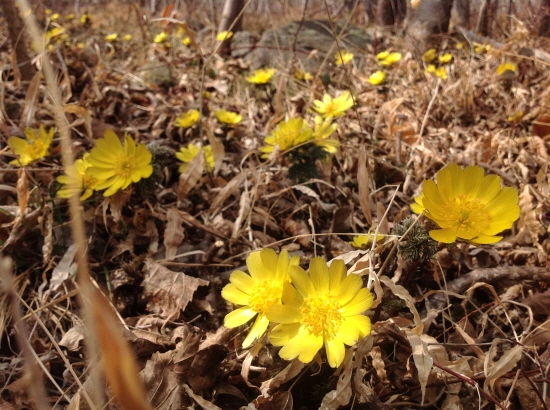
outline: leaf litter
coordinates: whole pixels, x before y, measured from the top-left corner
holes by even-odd
[[[271,83],[252,85],[245,80],[252,73],[245,61],[208,53],[218,47],[214,38],[185,24],[157,21],[133,22],[144,11],[134,4],[118,25],[119,39],[105,42],[118,12],[110,5],[104,10],[90,8],[91,24],[64,23],[68,37],[52,44],[51,57],[58,70],[75,153],[88,152],[107,129],[146,144],[158,161],[148,183],[134,185],[106,199],[97,192],[83,203],[91,271],[102,294],[95,309],[97,338],[109,387],[100,391],[139,408],[288,409],[402,408],[423,405],[430,408],[537,408],[548,403],[546,370],[550,361],[548,330],[548,265],[549,239],[548,122],[549,75],[546,62],[521,57],[520,46],[543,48],[543,39],[521,37],[526,27],[518,20],[504,51],[495,49],[484,54],[458,48],[455,37],[443,38],[438,50],[453,53],[445,80],[425,71],[419,59],[406,51],[402,39],[380,28],[365,50],[353,50],[362,60],[333,67],[324,79],[296,80],[288,68],[278,66]],[[25,303],[23,320],[30,333],[31,345],[49,375],[61,384],[63,395],[49,382],[44,382],[49,401],[70,409],[89,404],[89,374],[84,360],[87,332],[83,325],[77,293],[75,253],[66,202],[56,197],[56,178],[62,171],[59,145],[55,140],[49,155],[23,169],[8,165],[15,157],[9,149],[2,152],[0,231],[3,254],[14,260],[15,292]],[[316,255],[345,260],[349,274],[360,274],[376,296],[375,307],[367,313],[373,322],[373,333],[349,350],[337,371],[329,368],[322,353],[309,364],[283,361],[265,337],[245,351],[240,348],[248,330],[223,328],[223,317],[233,309],[220,295],[233,269],[246,270],[245,261],[250,252],[266,247],[300,256],[302,268]],[[409,206],[421,190],[421,183],[449,164],[478,165],[519,191],[520,218],[500,243],[478,246],[463,242],[439,247],[432,258],[417,263],[408,261],[403,239],[391,234],[411,213]],[[327,158],[313,160],[316,176],[300,182],[289,177],[290,158],[276,149],[263,161],[259,147],[285,115],[307,116],[315,99],[349,90],[357,105],[336,121],[339,152]],[[24,127],[54,127],[53,107],[38,75],[26,90],[13,79],[3,82],[3,137],[22,136]],[[6,406],[31,407],[23,362],[16,347],[12,302],[2,292],[0,380],[6,392],[1,399]],[[170,154],[191,143],[213,147],[215,169],[208,173],[203,148],[179,174],[180,163]],[[388,67],[384,84],[370,85],[366,79],[379,68],[375,55],[389,49],[402,52],[402,59]],[[348,244],[355,235],[379,233],[387,237],[358,251]],[[200,109],[203,120],[188,128],[175,126],[177,116],[190,109]],[[509,86],[498,78],[497,68],[510,59],[519,69]],[[222,109],[242,115],[239,124],[219,123],[213,112]],[[162,31],[168,34],[169,42],[154,43],[153,38]],[[109,400],[108,408],[128,408]],[[180,45],[186,34],[192,45]],[[132,40],[122,40],[122,34],[132,34]]]

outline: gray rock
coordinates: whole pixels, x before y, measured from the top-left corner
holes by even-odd
[[[175,81],[173,77],[169,66],[165,63],[158,61],[150,61],[142,66],[139,71],[140,78],[142,78],[145,82],[153,84],[160,87],[167,88],[175,85]]]
[[[332,32],[330,22],[322,20],[307,20],[300,26],[300,22],[293,22],[280,28],[267,30],[264,34],[254,50],[246,58],[253,70],[263,67],[273,67],[286,68],[292,59],[292,49],[295,41],[295,57],[299,66],[303,67],[305,71],[313,73],[318,71],[328,52],[332,54],[336,53],[338,49],[332,47],[336,40]],[[372,36],[365,31],[349,23],[340,38],[340,48],[350,51],[357,56],[359,51],[363,51],[372,40]],[[339,35],[345,23],[344,21],[334,22],[337,35]],[[331,54],[328,59],[329,66],[324,68],[328,68],[335,62]],[[298,35],[296,39],[296,33],[299,29]]]
[[[240,58],[244,57],[251,52],[257,39],[254,38],[250,32],[246,31],[239,31],[234,34],[231,39],[231,57],[236,58]]]

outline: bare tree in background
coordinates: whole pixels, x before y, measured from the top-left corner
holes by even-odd
[[[377,7],[377,19],[379,24],[383,25],[388,26],[401,23],[405,19],[407,10],[407,4],[406,0],[379,0]]]
[[[224,6],[221,19],[218,28],[218,33],[229,30],[229,29],[233,24],[232,31],[235,32],[241,31],[242,27],[242,15],[240,18],[239,15],[244,8],[245,0],[226,0]],[[224,54],[228,52],[230,44],[230,39],[226,39],[220,47],[220,51]],[[234,21],[236,23],[233,25]]]
[[[430,47],[435,35],[448,32],[451,15],[453,0],[422,0],[419,6],[413,9],[409,7],[407,19],[407,34],[406,32],[407,44],[415,51],[421,53],[425,51]]]
[[[16,57],[17,65],[14,69],[18,68],[23,81],[31,81],[36,72],[35,68],[31,63],[31,58],[29,54],[27,37],[23,22],[15,5],[15,0],[0,0],[0,10],[2,10],[5,20],[8,26],[8,30],[12,46]]]
[[[539,35],[543,37],[550,37],[550,0],[543,0],[541,7],[543,16],[540,23],[539,30]]]

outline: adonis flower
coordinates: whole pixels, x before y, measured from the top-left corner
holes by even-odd
[[[162,43],[166,42],[168,38],[168,34],[166,32],[162,31],[162,32],[156,35],[153,41],[155,42],[153,43]]]
[[[75,161],[74,165],[66,169],[65,174],[57,177],[57,181],[65,185],[57,192],[57,196],[61,198],[68,198],[74,195],[81,194],[80,200],[83,201],[90,197],[100,181],[93,177],[86,174],[86,171],[91,165],[86,161],[90,154],[86,153],[83,158]]]
[[[382,84],[385,80],[386,79],[386,75],[385,72],[381,71],[376,71],[376,72],[370,75],[367,81],[371,84],[374,85],[378,85]]]
[[[429,235],[435,240],[445,243],[452,243],[458,238],[477,244],[488,244],[500,241],[503,236],[494,236],[502,231],[510,228],[515,220],[519,218],[518,194],[516,190],[510,187],[502,188],[499,176],[493,175],[485,176],[482,168],[478,166],[470,166],[464,169],[455,164],[451,164],[437,172],[437,183],[432,180],[426,180],[423,184],[423,194],[415,199],[415,203],[411,207],[414,212],[419,213],[423,211],[425,215],[436,223],[441,229],[429,231]]]
[[[223,41],[229,39],[233,36],[233,32],[229,31],[224,31],[220,33],[215,38],[219,41]]]
[[[379,53],[376,57],[380,60],[379,64],[383,66],[390,66],[397,62],[401,60],[402,56],[401,53],[395,52],[390,52],[387,51]]]
[[[288,121],[280,122],[270,135],[264,139],[267,146],[262,147],[261,150],[264,154],[263,157],[267,158],[277,145],[283,151],[296,146],[313,139],[313,131],[307,122],[301,118],[290,118]]]
[[[247,81],[251,83],[260,84],[264,84],[270,81],[273,76],[275,72],[275,70],[273,69],[268,68],[264,69],[259,69],[253,72],[252,76],[247,77]]]
[[[282,251],[278,257],[272,249],[267,248],[250,254],[246,261],[249,273],[236,270],[230,275],[230,283],[223,288],[222,297],[232,303],[243,306],[226,315],[224,322],[225,326],[231,328],[243,325],[255,317],[255,321],[243,344],[244,349],[249,346],[264,334],[268,327],[269,323],[265,313],[268,308],[281,303],[281,298],[284,286],[288,286],[289,280],[289,267],[298,265],[299,257],[294,255],[291,259],[286,251]]]
[[[239,124],[242,120],[242,116],[236,113],[228,111],[221,109],[223,110],[218,110],[214,112],[215,117],[221,122],[226,124],[233,125]]]
[[[334,54],[335,62],[336,66],[337,65],[345,64],[349,62],[354,58],[354,54],[346,50],[342,50]]]
[[[310,263],[309,274],[298,266],[291,266],[289,270],[292,285],[284,287],[281,304],[274,304],[267,311],[266,315],[270,321],[280,323],[270,332],[270,342],[276,346],[282,346],[279,355],[286,360],[297,358],[304,363],[310,363],[324,344],[329,365],[335,368],[341,364],[345,355],[345,345],[351,346],[371,333],[371,320],[362,314],[373,305],[373,296],[367,288],[363,288],[362,278],[358,275],[352,274],[348,275],[343,260],[334,260],[329,268],[323,257],[316,257]]]
[[[354,105],[354,101],[351,96],[349,91],[344,91],[339,97],[332,99],[327,93],[323,97],[323,101],[318,100],[314,100],[315,110],[325,118],[337,117],[343,115],[344,115],[345,111],[352,107]]]
[[[348,242],[356,248],[361,249],[365,249],[372,244],[376,237],[376,243],[383,241],[387,235],[381,234],[380,233],[376,235],[373,234],[361,235],[354,236],[352,241]]]
[[[39,129],[26,128],[25,131],[26,140],[18,137],[10,137],[8,140],[8,144],[15,154],[16,154],[20,157],[10,162],[10,164],[18,166],[25,166],[47,155],[54,135],[54,128],[51,128],[47,133],[41,124]]]
[[[198,120],[200,116],[200,115],[198,110],[190,110],[185,113],[183,113],[178,117],[177,117],[174,125],[177,127],[188,128],[194,125]]]
[[[107,197],[112,195],[121,189],[124,190],[133,182],[137,182],[143,178],[149,178],[154,170],[151,164],[152,156],[144,144],[140,144],[136,145],[133,139],[129,136],[125,134],[124,146],[120,141],[117,135],[113,131],[107,130],[103,139],[96,140],[96,146],[92,149],[87,161],[91,166],[86,170],[86,174],[101,181],[96,187],[97,190],[107,189],[103,195]]]
[[[502,76],[505,72],[509,71],[513,73],[516,73],[517,71],[517,67],[514,63],[509,63],[509,62],[499,65],[496,71],[497,73],[497,75]]]
[[[112,33],[105,36],[105,40],[112,43],[113,42],[115,42],[118,38],[118,33]]]
[[[436,53],[437,53],[435,48],[432,48],[425,52],[421,57],[422,61],[429,63],[433,61],[436,57]]]
[[[315,126],[313,132],[313,137],[315,144],[324,148],[324,150],[330,154],[333,154],[337,152],[337,147],[341,144],[336,140],[328,138],[335,132],[337,128],[337,124],[332,123],[331,119],[324,119],[320,116],[316,116],[314,122],[315,120]]]
[[[176,158],[184,163],[178,168],[180,173],[184,172],[186,168],[188,163],[201,151],[201,147],[193,144],[189,144],[187,148],[182,147],[179,152],[176,153]],[[206,146],[203,148],[206,159],[206,168],[209,172],[213,170],[215,165],[215,160],[212,148],[211,146]]]

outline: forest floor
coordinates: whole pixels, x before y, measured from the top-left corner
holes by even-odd
[[[0,237],[4,257],[10,256],[14,293],[9,292],[9,265],[2,261],[0,366],[1,408],[89,408],[92,401],[114,408],[150,408],[140,399],[143,389],[152,408],[255,409],[381,409],[396,408],[465,409],[488,408],[529,409],[547,408],[550,333],[547,328],[550,311],[549,224],[550,72],[547,63],[521,51],[527,49],[548,49],[548,41],[531,35],[523,22],[514,20],[502,49],[442,37],[437,49],[421,58],[406,51],[403,38],[386,29],[347,63],[339,65],[329,56],[330,73],[308,76],[291,67],[272,67],[275,75],[262,85],[247,80],[252,73],[244,61],[220,56],[214,30],[193,38],[194,30],[172,21],[140,19],[138,6],[110,4],[101,9],[89,9],[89,20],[58,10],[36,17],[46,25],[46,40],[70,128],[74,156],[81,160],[109,130],[146,145],[153,154],[153,175],[107,197],[99,188],[81,202],[92,288],[102,291],[86,319],[85,299],[77,297],[84,283],[78,280],[68,200],[59,196],[64,169],[59,132],[46,152],[21,168],[7,138],[24,136],[24,130],[56,127],[51,91],[41,76],[24,86],[4,68],[1,86]],[[299,256],[302,269],[317,256],[345,261],[349,274],[359,274],[375,298],[368,312],[373,331],[350,348],[338,369],[330,368],[323,348],[311,363],[283,360],[265,335],[249,348],[241,348],[249,327],[224,328],[224,317],[236,307],[220,296],[234,270],[245,270],[250,253],[266,248]],[[479,167],[519,193],[519,218],[498,243],[483,245],[462,241],[436,244],[425,233],[438,227],[424,215],[417,219],[410,206],[422,191],[422,183],[450,164]],[[316,130],[316,101],[349,91],[354,103],[339,115],[322,119],[336,128],[329,137],[314,130],[315,140],[292,142],[263,155],[278,124],[289,119],[303,119],[302,127]],[[16,337],[24,331],[42,368],[30,378]],[[113,379],[131,385],[132,359],[124,355],[124,340],[132,348],[143,385],[120,390]],[[109,390],[91,376],[90,364],[102,363]],[[0,33],[0,61],[12,61],[6,31]],[[219,121],[222,108],[242,116],[229,124]],[[256,30],[265,17],[246,17],[245,21]],[[192,109],[202,112],[198,122],[182,115]],[[402,54],[384,66],[385,51]],[[47,404],[33,403],[42,387]],[[380,85],[371,75],[379,70],[386,74]],[[350,244],[358,234],[364,239],[361,249]],[[99,350],[105,360],[85,360]],[[207,157],[185,150],[191,143]],[[19,308],[24,326],[14,329]],[[95,323],[96,334],[85,330],[85,323]]]

